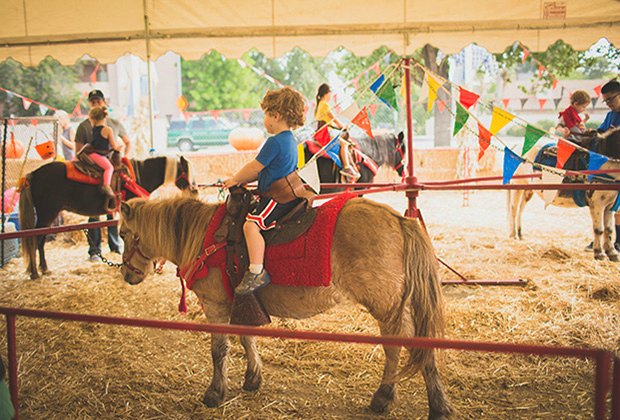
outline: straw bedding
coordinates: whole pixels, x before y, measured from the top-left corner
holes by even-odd
[[[210,338],[204,334],[17,318],[21,409],[22,418],[147,418],[151,419],[224,418],[374,418],[367,407],[381,376],[383,353],[379,346],[258,339],[264,363],[264,385],[256,394],[241,391],[245,359],[237,339],[233,339],[229,359],[230,389],[227,404],[212,410],[200,403],[211,376]],[[586,209],[543,208],[540,200],[534,199],[524,213],[524,241],[507,240],[505,192],[481,192],[471,195],[469,207],[461,207],[462,194],[427,192],[418,201],[438,256],[470,279],[526,279],[527,286],[444,286],[448,338],[460,339],[604,348],[620,354],[620,264],[595,260],[583,248],[590,240],[590,222]],[[459,418],[591,418],[593,407],[593,365],[583,360],[454,351],[442,352],[441,375]],[[33,282],[27,278],[21,260],[13,260],[0,273],[0,305],[117,316],[205,322],[196,299],[190,294],[188,316],[177,314],[179,290],[173,267],[135,287],[123,283],[117,270],[88,262],[84,234],[61,236],[47,247],[48,262],[53,273]],[[363,309],[349,304],[307,321],[274,320],[273,327],[353,333],[378,334],[373,320]],[[426,393],[420,376],[399,385],[399,400],[386,418],[426,418]],[[369,196],[403,210],[407,202],[402,194],[390,193]],[[0,324],[0,353],[6,361],[6,325]],[[455,277],[442,268],[442,278]],[[67,215],[73,222],[83,219]]]

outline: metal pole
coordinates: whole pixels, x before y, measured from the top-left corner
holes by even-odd
[[[620,357],[614,358],[613,379],[612,404],[612,411],[611,416],[612,420],[620,420]]]
[[[147,81],[148,85],[147,89],[148,95],[149,124],[150,145],[150,149],[154,149],[153,132],[153,117],[152,96],[151,73],[151,63],[150,40],[150,28],[149,19],[147,11],[147,0],[143,0],[144,21],[145,35],[146,50],[147,66]]]
[[[596,360],[595,381],[595,396],[594,407],[595,411],[594,415],[595,419],[603,420],[607,418],[607,407],[606,403],[607,399],[607,394],[610,388],[610,370],[612,357],[610,353],[601,350],[594,360]]]
[[[407,146],[408,150],[407,175],[405,182],[407,185],[412,187],[417,184],[417,179],[414,175],[413,137],[412,109],[411,98],[411,74],[410,70],[411,58],[404,58],[405,74],[406,97],[407,123]],[[408,207],[405,213],[405,216],[414,218],[419,216],[419,211],[416,204],[418,193],[417,189],[405,192],[408,199]]]
[[[18,386],[17,364],[16,349],[16,331],[15,320],[16,316],[13,314],[6,314],[7,330],[8,359],[9,381],[9,387],[11,396],[11,400],[14,407],[15,413],[14,420],[19,420],[19,409]]]
[[[7,119],[3,119],[4,125],[2,143],[2,171],[1,180],[2,184],[1,189],[2,194],[1,201],[2,216],[0,221],[1,225],[0,232],[3,233],[5,232],[5,218],[4,214],[5,204],[6,177],[6,151],[7,129],[8,123]],[[5,249],[5,242],[0,240],[0,267],[4,267]]]

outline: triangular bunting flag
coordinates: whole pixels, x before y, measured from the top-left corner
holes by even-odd
[[[304,166],[297,171],[299,176],[316,194],[320,194],[320,180],[318,170],[317,161],[315,160],[309,164]]]
[[[250,116],[251,112],[250,110],[243,110],[242,113],[244,121],[249,121]],[[304,111],[307,112],[307,109]]]
[[[398,106],[396,97],[396,93],[392,84],[388,81],[379,89],[378,96],[380,100],[393,109],[397,111],[398,110]]]
[[[406,74],[403,74],[402,80],[401,83],[401,97],[402,97],[404,102],[406,103],[407,97],[406,81],[407,82]]]
[[[183,116],[185,120],[187,124],[188,122],[189,124],[190,117],[189,113],[185,113],[184,111]]]
[[[529,51],[525,49],[523,49],[522,64],[525,63],[526,60],[529,55]]]
[[[469,117],[469,113],[467,111],[460,103],[456,103],[456,112],[454,125],[453,136],[456,136],[459,131],[460,131],[467,121]]]
[[[506,111],[496,107],[493,107],[492,120],[490,128],[490,132],[494,135],[498,133],[502,128],[515,118],[515,116]]]
[[[602,85],[598,85],[593,88],[593,89],[596,94],[597,97],[600,97],[601,95],[601,93]]]
[[[351,121],[351,122],[359,127],[367,133],[370,137],[374,139],[374,136],[371,129],[371,126],[366,107],[363,107],[360,111]]]
[[[23,107],[25,110],[28,110],[33,102],[24,97],[22,97],[22,101]]]
[[[598,170],[604,164],[609,160],[609,158],[603,155],[594,152],[590,152],[589,155],[588,170]],[[588,175],[588,181],[590,181],[591,180],[593,175]]]
[[[375,63],[372,67],[372,68],[378,76],[379,73],[380,75],[380,69],[378,61],[377,63]]]
[[[357,116],[357,115],[360,111],[359,107],[355,101],[353,101],[350,105],[343,110],[339,115],[345,118],[350,121]]]
[[[6,97],[7,101],[9,101],[14,97],[14,93],[10,91],[6,90],[5,93],[6,91]]]
[[[378,104],[370,104],[368,107],[368,108],[370,111],[371,116],[375,117],[378,108]]]
[[[217,122],[220,114],[220,110],[212,110],[211,113],[213,117],[215,122]]]
[[[437,97],[437,94],[440,87],[440,83],[434,79],[431,75],[427,73],[426,77],[428,86],[428,97],[427,112],[430,112]]]
[[[467,90],[462,87],[459,87],[459,101],[462,106],[466,109],[468,109],[477,102],[480,96],[480,95],[477,94]]]
[[[569,158],[576,149],[569,141],[563,139],[559,139],[557,147],[557,160],[556,167],[561,169],[565,164]]]
[[[440,100],[437,101],[437,106],[438,110],[440,113],[442,112],[446,109],[446,105],[445,105],[444,101]]]
[[[379,77],[371,84],[370,89],[372,92],[376,94],[379,89],[384,82],[385,81],[385,77],[383,74]]]
[[[479,133],[478,137],[478,141],[480,149],[479,151],[478,160],[482,158],[486,150],[490,145],[492,133],[479,123],[478,124]]]
[[[40,104],[39,105],[39,109],[42,116],[45,116],[48,110],[48,107],[44,105]]]
[[[302,168],[305,164],[305,149],[303,141],[302,143],[297,144],[297,151],[298,155],[297,168]]]
[[[31,122],[31,124],[35,127],[37,126],[39,121],[36,119],[32,119]]]
[[[503,185],[508,184],[512,178],[518,167],[524,160],[513,152],[506,146],[504,149],[503,174]]]
[[[543,184],[561,184],[563,180],[563,176],[547,171],[542,171],[542,175],[541,182]],[[551,204],[559,192],[559,190],[542,190],[542,197],[545,204],[545,208]]]
[[[538,73],[538,78],[541,78],[543,73],[546,69],[545,68],[542,64],[539,64]]]
[[[510,99],[508,98],[504,98],[506,99],[502,99],[501,102],[503,103],[504,107],[504,108],[508,108],[509,107]]]
[[[545,136],[545,131],[542,130],[528,124],[526,127],[524,142],[522,151],[521,156],[524,156],[536,143],[544,134]]]
[[[526,102],[528,101],[528,98],[521,98],[520,100],[521,106],[522,111],[524,107]]]
[[[353,84],[356,91],[358,89],[359,79],[359,78],[355,78],[354,80],[353,78]]]
[[[544,98],[540,98],[538,99],[539,105],[539,109],[542,110],[547,101],[548,100]]]
[[[338,134],[328,143],[324,150],[334,162],[338,167],[342,167],[342,163],[340,159],[340,142],[339,140],[340,134]]]
[[[419,96],[417,102],[417,103],[421,103],[426,99],[428,98],[429,90],[427,79],[428,78],[424,77],[422,83],[422,85],[419,90]]]
[[[555,90],[557,86],[558,82],[558,81],[554,76],[552,84],[552,89]]]
[[[599,98],[598,97],[595,97],[591,98],[592,107],[595,108]]]
[[[562,98],[554,98],[553,100],[554,104],[554,108],[557,110],[558,107],[560,102],[561,102]]]

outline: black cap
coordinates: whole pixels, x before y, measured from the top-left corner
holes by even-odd
[[[90,91],[88,95],[88,100],[90,101],[97,98],[103,100],[105,100],[105,98],[101,90],[96,89],[91,91]]]

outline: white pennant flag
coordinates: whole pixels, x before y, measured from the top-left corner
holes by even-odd
[[[22,103],[25,110],[28,110],[30,107],[32,103],[30,100],[24,97],[22,97]]]
[[[558,184],[562,183],[563,176],[555,174],[548,171],[542,171],[542,184]],[[542,197],[545,203],[545,208],[551,204],[556,197],[559,191],[557,190],[542,190]]]
[[[417,103],[421,103],[422,102],[428,98],[428,91],[429,91],[427,79],[426,74],[423,79],[423,82],[421,87],[419,91],[419,97],[417,101]]]
[[[354,119],[360,111],[359,107],[355,101],[354,101],[340,113],[340,116],[344,117],[350,121]]]
[[[40,104],[39,105],[39,109],[42,116],[45,116],[48,110],[48,107],[44,105]]]
[[[316,160],[313,160],[312,162],[305,165],[305,166],[298,170],[298,174],[303,181],[310,186],[315,193],[319,195],[320,189],[320,182],[317,164]]]

